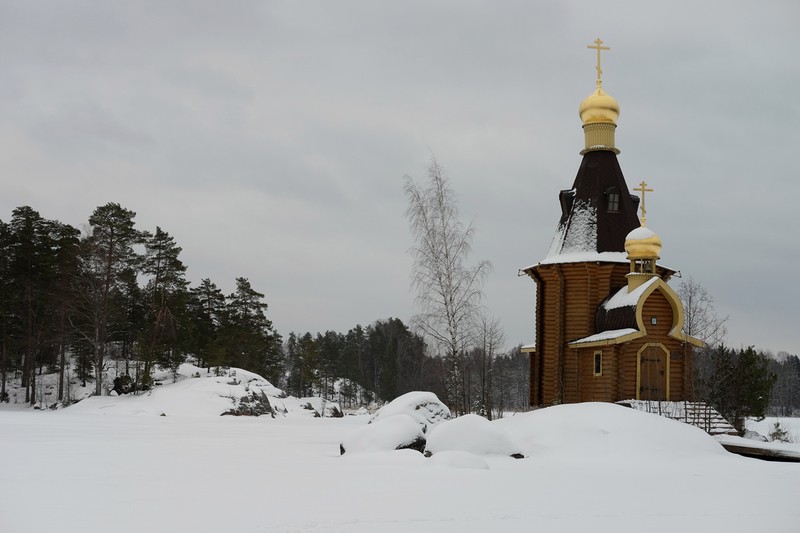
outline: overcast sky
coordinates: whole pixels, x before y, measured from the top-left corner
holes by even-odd
[[[645,179],[656,191],[647,197],[648,225],[663,239],[662,263],[698,280],[713,294],[720,315],[730,315],[728,343],[800,354],[800,287],[796,277],[800,259],[797,153],[800,148],[800,2],[667,2],[377,1],[330,2],[100,2],[1,2],[0,17],[0,219],[8,220],[15,206],[30,205],[44,216],[82,227],[96,206],[115,201],[136,212],[138,228],[153,230],[157,224],[176,238],[193,284],[208,276],[228,294],[242,275],[267,296],[270,317],[280,333],[347,329],[391,316],[407,320],[414,311],[409,282],[411,237],[404,214],[403,175],[422,181],[431,153],[446,168],[463,218],[477,226],[471,262],[487,258],[495,266],[485,289],[487,311],[503,323],[510,344],[532,342],[535,284],[517,270],[545,258],[560,215],[558,191],[572,186],[584,141],[577,106],[594,88],[596,54],[585,47],[600,36],[612,50],[603,56],[604,87],[622,106],[616,137],[620,163],[630,188]]]

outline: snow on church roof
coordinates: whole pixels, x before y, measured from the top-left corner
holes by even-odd
[[[596,342],[611,340],[627,335],[638,332],[638,330],[633,328],[624,328],[626,329],[611,330],[605,331],[583,338],[570,342],[570,344],[578,344]]]
[[[596,208],[582,201],[576,201],[569,219],[559,226],[552,240],[548,254],[541,262],[521,269],[528,270],[540,264],[549,264],[587,262],[603,262],[628,263],[626,252],[597,252],[597,215]]]
[[[566,254],[588,252],[597,252],[597,215],[596,208],[583,201],[577,200],[574,206],[571,215],[564,223],[560,224],[552,240],[550,249],[545,260],[552,257]]]
[[[552,256],[548,256],[538,264],[554,264],[565,263],[588,262],[602,262],[625,263],[629,263],[626,252],[593,252],[588,251],[584,252],[565,253]],[[531,268],[537,265],[533,265],[524,269]]]
[[[627,285],[620,289],[610,298],[602,304],[605,309],[608,310],[631,306],[636,306],[641,296],[647,289],[649,287],[659,279],[658,277],[651,278],[629,293]]]

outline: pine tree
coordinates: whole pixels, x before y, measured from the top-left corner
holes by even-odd
[[[271,321],[266,318],[267,305],[263,300],[265,295],[254,290],[247,278],[239,277],[236,281],[236,291],[227,297],[227,320],[223,327],[221,336],[224,341],[226,357],[230,364],[259,373],[269,380],[277,383],[281,379],[283,359],[280,336],[274,331]]]
[[[145,254],[142,264],[142,273],[149,276],[145,289],[148,301],[146,344],[144,351],[145,367],[141,378],[144,385],[149,386],[151,367],[154,362],[170,367],[175,375],[179,365],[185,360],[184,349],[188,343],[180,345],[181,316],[185,314],[188,283],[185,279],[186,267],[178,257],[182,249],[176,245],[174,239],[160,228],[156,227],[155,234],[145,236]]]
[[[301,382],[302,362],[300,356],[300,351],[297,337],[294,332],[290,332],[284,347],[285,361],[284,365],[286,370],[286,388],[288,393],[298,396],[302,396],[301,387]]]
[[[6,379],[9,363],[8,359],[10,338],[10,326],[12,314],[11,296],[14,284],[11,278],[11,230],[8,224],[0,220],[0,402],[8,402],[8,394],[6,390]]]
[[[207,366],[210,372],[210,366],[223,364],[220,355],[218,340],[219,329],[225,321],[226,306],[225,295],[210,279],[206,278],[201,280],[200,284],[190,290],[187,312],[189,316],[190,330],[190,345],[187,350],[197,356],[198,366]]]
[[[55,257],[55,276],[53,288],[51,294],[52,298],[55,322],[52,327],[58,358],[58,390],[57,397],[59,401],[64,400],[65,387],[68,386],[69,376],[65,374],[67,363],[67,353],[72,343],[71,327],[69,327],[71,312],[74,302],[73,286],[78,270],[79,231],[71,226],[57,222],[52,225],[52,239],[56,248]]]
[[[298,341],[298,351],[300,363],[300,368],[299,391],[301,396],[310,396],[318,385],[319,381],[318,356],[318,350],[314,338],[308,331]]]
[[[125,280],[137,273],[140,260],[133,247],[142,242],[143,234],[134,227],[135,212],[126,209],[115,203],[109,203],[95,209],[89,220],[90,233],[83,241],[81,245],[80,275],[81,283],[79,290],[82,300],[78,306],[81,317],[79,332],[91,348],[94,359],[93,363],[95,374],[95,395],[101,395],[103,367],[112,333],[109,326],[120,311],[118,307],[118,296]]]
[[[770,370],[765,356],[755,350],[752,346],[738,352],[721,344],[708,353],[710,360],[706,366],[710,368],[703,381],[705,395],[703,399],[711,404],[727,419],[731,422],[740,434],[744,432],[746,417],[763,418],[769,403],[770,393],[777,377]]]

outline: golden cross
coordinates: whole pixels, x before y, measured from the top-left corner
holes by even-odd
[[[587,48],[597,50],[597,68],[596,66],[597,74],[597,81],[599,85],[602,80],[601,57],[601,50],[610,50],[610,48],[606,46],[602,46],[603,42],[601,39],[597,38],[595,41],[595,45],[588,45]]]
[[[647,188],[647,185],[645,181],[642,181],[639,188],[634,188],[633,190],[641,193],[641,210],[642,214],[641,221],[642,226],[646,226],[646,219],[645,196],[645,192],[654,192],[654,190],[650,188]]]

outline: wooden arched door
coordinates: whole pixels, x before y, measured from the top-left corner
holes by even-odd
[[[661,344],[651,343],[643,346],[638,352],[637,387],[637,399],[653,401],[664,401],[669,400],[669,351]]]

